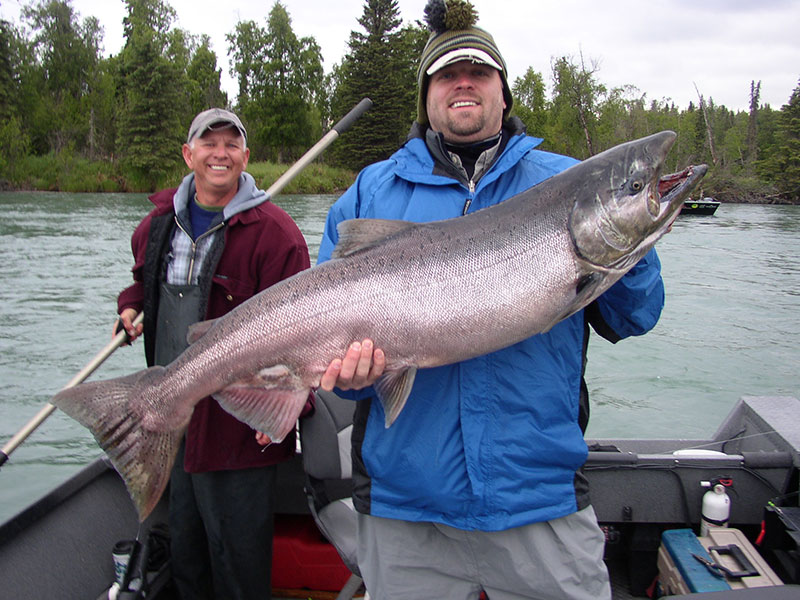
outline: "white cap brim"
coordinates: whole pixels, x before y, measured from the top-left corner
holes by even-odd
[[[491,57],[488,53],[482,50],[474,48],[458,48],[447,53],[438,58],[425,72],[429,76],[441,69],[454,63],[467,60],[476,63],[485,64],[502,72],[503,70],[496,60]]]

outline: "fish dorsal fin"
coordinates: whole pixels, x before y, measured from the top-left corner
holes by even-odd
[[[397,233],[418,226],[418,224],[402,220],[370,219],[352,219],[341,222],[337,227],[339,240],[332,254],[332,258],[341,258],[373,245],[377,242]]]
[[[385,427],[387,428],[391,426],[402,410],[410,394],[415,378],[417,371],[417,367],[411,367],[407,369],[392,371],[381,377],[374,385],[377,395],[383,406],[385,414]]]
[[[277,365],[263,369],[248,379],[235,382],[212,395],[226,411],[255,429],[268,435],[275,442],[280,442],[292,431],[298,418],[304,407],[309,396],[310,388],[304,385],[299,377],[284,365]]]
[[[213,326],[217,319],[209,319],[211,320],[202,321],[195,323],[189,326],[187,334],[187,341],[190,345],[194,343],[199,339]]]

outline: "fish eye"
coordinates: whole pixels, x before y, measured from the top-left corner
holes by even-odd
[[[635,180],[631,182],[631,187],[634,192],[638,192],[642,190],[644,186],[642,181],[638,179]]]

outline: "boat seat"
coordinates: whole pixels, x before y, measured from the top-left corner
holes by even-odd
[[[316,394],[315,412],[300,420],[300,436],[304,469],[306,474],[306,492],[310,510],[320,531],[336,549],[342,560],[352,574],[338,598],[351,598],[362,585],[357,559],[357,518],[348,489],[348,495],[342,494],[341,481],[350,482],[352,477],[351,448],[352,421],[356,402],[339,398],[335,393],[318,390]]]
[[[800,586],[796,585],[775,585],[777,586],[756,587],[712,592],[665,596],[660,600],[681,600],[695,598],[695,600],[797,600],[800,596]]]

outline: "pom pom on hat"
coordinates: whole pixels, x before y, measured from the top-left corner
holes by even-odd
[[[469,0],[429,0],[424,9],[424,17],[431,35],[422,53],[418,73],[418,122],[423,125],[428,125],[426,102],[428,77],[445,66],[461,60],[470,60],[488,65],[498,70],[501,76],[506,107],[503,117],[507,117],[512,105],[512,96],[507,81],[507,70],[505,62],[491,34],[476,26],[477,12]]]
[[[446,24],[446,15],[447,11],[444,0],[429,0],[424,9],[424,19],[429,31],[430,31],[434,34],[438,34],[443,32],[447,29]]]
[[[468,0],[449,0],[449,3],[444,0],[429,0],[424,10],[426,24],[432,33],[439,34],[447,30],[464,30],[474,27],[477,22],[477,13],[474,8]]]

